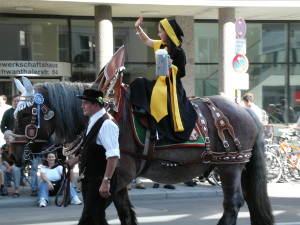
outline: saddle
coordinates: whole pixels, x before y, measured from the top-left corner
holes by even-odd
[[[135,156],[143,159],[137,176],[142,176],[148,169],[152,161],[156,161],[161,163],[161,165],[174,167],[177,166],[186,166],[198,163],[225,164],[230,164],[241,163],[250,161],[251,153],[252,149],[243,150],[240,143],[238,139],[235,135],[234,130],[229,121],[222,111],[217,108],[210,99],[204,98],[194,97],[196,98],[190,99],[195,108],[197,112],[198,116],[198,120],[196,121],[196,125],[199,125],[201,132],[201,138],[204,138],[204,143],[200,144],[201,146],[205,146],[205,151],[200,159],[188,162],[176,162],[158,158],[154,158],[154,151],[159,149],[161,147],[156,147],[157,139],[151,130],[147,129],[145,137],[145,143],[143,153],[143,155]],[[192,102],[192,100],[196,100],[198,99],[202,100],[204,104],[208,107],[211,112],[212,116],[214,120],[214,124],[217,129],[218,135],[224,146],[225,152],[214,152],[210,145],[210,139],[208,135],[208,131],[207,122],[198,106]],[[224,132],[226,129],[233,140],[238,150],[234,152],[230,151],[230,147],[228,142],[225,137]],[[175,143],[177,144],[172,146],[177,148],[186,144],[184,143]],[[130,153],[125,151],[125,154],[133,155]],[[166,149],[167,147],[161,149]],[[137,134],[134,136],[137,137]]]

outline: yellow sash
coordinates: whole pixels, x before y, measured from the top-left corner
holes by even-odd
[[[151,114],[155,119],[158,122],[167,115],[168,115],[167,106],[167,88],[166,81],[167,77],[171,78],[170,77],[170,75],[168,76],[160,76],[158,78],[153,89],[150,102],[150,106]],[[172,115],[174,123],[174,128],[176,132],[179,132],[184,131],[179,110],[176,86],[176,80],[178,68],[174,65],[172,65],[172,68],[173,84],[169,78],[169,81],[170,95],[173,115]],[[155,41],[154,44],[154,52],[156,52],[160,47],[163,42],[161,41]]]

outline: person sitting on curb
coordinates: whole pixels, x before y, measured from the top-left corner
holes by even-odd
[[[0,189],[0,197],[1,197],[7,193],[7,190],[5,189],[4,182],[4,173],[0,168],[0,186],[1,184]]]
[[[14,162],[9,156],[9,136],[12,131],[8,130],[4,132],[4,138],[6,142],[1,148],[2,154],[2,164],[0,167],[0,168],[4,173],[4,177],[8,174],[12,174],[14,186],[15,188],[14,192],[13,197],[17,198],[20,194],[19,193],[19,189],[21,176],[21,172],[22,168],[20,167],[15,166]],[[5,195],[7,193],[6,191]]]
[[[38,201],[40,207],[46,207],[48,202],[49,202],[49,195],[51,196],[56,195],[59,190],[62,183],[62,175],[63,167],[60,165],[58,165],[58,161],[55,153],[51,152],[46,154],[46,159],[41,168],[40,173],[41,179],[42,179],[39,190]],[[78,205],[82,204],[78,196],[74,185],[71,182],[70,187],[70,194],[71,204],[74,205]]]

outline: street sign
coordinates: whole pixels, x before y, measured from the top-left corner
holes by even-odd
[[[246,34],[246,23],[244,19],[242,18],[238,18],[237,20],[236,18],[235,26],[236,36],[239,38],[244,38]]]
[[[248,90],[249,88],[249,74],[247,73],[241,73],[243,74],[236,75],[234,78],[234,87],[235,89],[244,90]]]
[[[249,64],[248,60],[246,56],[241,54],[239,54],[235,56],[233,60],[233,69],[238,73],[243,73],[247,72],[249,65]]]
[[[236,38],[235,53],[238,54],[244,54],[245,56],[246,52],[246,39],[244,38]]]

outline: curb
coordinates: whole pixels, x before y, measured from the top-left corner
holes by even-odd
[[[144,183],[147,189],[138,189],[134,188],[128,191],[130,200],[132,201],[149,200],[179,199],[184,199],[207,198],[211,198],[223,196],[222,189],[218,187],[203,184],[205,185],[200,184],[194,187],[189,187],[183,184],[179,184],[173,185],[177,188],[173,190],[161,188],[154,189],[151,184]],[[3,196],[0,200],[0,208],[7,208],[30,207],[38,207],[38,196],[30,196],[31,191],[29,187],[24,187],[20,189],[20,197],[16,198],[12,197],[12,189],[9,190],[9,195]],[[55,198],[53,195],[50,199],[49,206],[55,206],[54,202]],[[82,201],[82,194],[78,192],[78,196]]]

